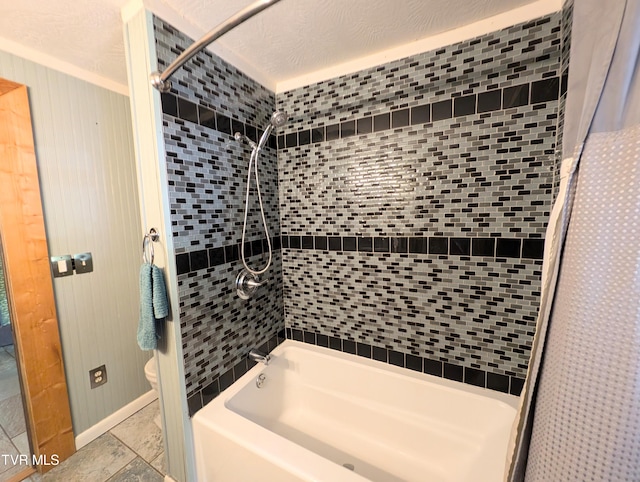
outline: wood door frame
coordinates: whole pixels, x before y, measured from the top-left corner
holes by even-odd
[[[7,279],[7,289],[19,371],[25,404],[26,423],[33,454],[39,462],[35,464],[39,472],[44,473],[76,452],[55,304],[40,192],[27,88],[23,85],[0,78],[0,201],[0,232]]]

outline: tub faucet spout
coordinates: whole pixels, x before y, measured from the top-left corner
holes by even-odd
[[[257,349],[253,349],[249,352],[248,357],[249,359],[255,362],[259,362],[268,365],[271,358],[270,354],[266,354]]]

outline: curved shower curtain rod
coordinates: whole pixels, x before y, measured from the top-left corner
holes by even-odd
[[[280,0],[258,0],[235,14],[217,26],[205,35],[199,40],[195,42],[170,64],[162,73],[158,72],[152,73],[150,77],[151,84],[161,92],[165,93],[170,91],[171,83],[169,79],[173,74],[178,69],[195,55],[211,43],[223,35]]]

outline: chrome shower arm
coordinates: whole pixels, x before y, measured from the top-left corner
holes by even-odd
[[[178,69],[200,51],[220,37],[242,23],[280,0],[258,0],[238,12],[217,26],[197,41],[190,46],[165,69],[162,73],[158,72],[152,73],[150,77],[151,84],[161,92],[168,92],[171,87],[171,83],[169,79],[173,74]]]

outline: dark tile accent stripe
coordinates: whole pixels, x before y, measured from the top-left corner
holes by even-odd
[[[404,127],[410,125],[409,119],[410,121],[409,109],[403,109],[399,110],[391,112],[392,120],[392,128],[399,128]]]
[[[495,257],[495,238],[471,238],[472,246],[472,256],[482,256]],[[535,259],[542,259],[542,255],[540,257]],[[539,240],[543,242],[545,240]]]
[[[311,138],[313,143],[325,142],[325,129],[323,125],[322,127],[314,128],[311,129]]]
[[[471,238],[456,238],[452,237],[449,239],[450,247],[449,254],[454,255],[470,256],[471,242]]]
[[[364,343],[317,334],[305,330],[286,328],[286,338],[324,347],[368,358],[411,370],[476,386],[519,396],[524,385],[524,379],[508,375],[496,374],[479,369],[461,366],[428,358],[371,345]]]
[[[459,97],[454,99],[454,117],[475,114],[476,110],[476,95],[469,95],[467,96]]]
[[[496,237],[492,238],[446,237],[362,237],[348,236],[342,237],[282,235],[282,247],[305,250],[310,249],[326,251],[345,251],[426,254],[481,257],[543,259],[544,245],[544,238],[529,238],[525,239]]]
[[[478,94],[477,109],[477,113],[483,113],[502,109],[501,108],[501,104],[502,94],[501,90],[495,90],[482,93]]]
[[[161,97],[162,109],[163,113],[186,121],[192,122],[211,129],[230,135],[239,132],[245,135],[257,143],[258,133],[261,135],[263,127],[259,127],[244,123],[220,113],[215,112],[213,110],[180,97],[172,93],[162,93]],[[304,144],[307,137],[296,137],[294,142],[295,133],[292,133],[291,142],[287,147],[291,147]],[[271,135],[267,144],[269,148],[276,149],[278,144],[274,135]],[[284,141],[278,145],[284,148]]]
[[[179,275],[218,266],[238,260],[240,255],[240,243],[229,245],[177,254],[176,259],[177,274]],[[257,255],[267,251],[267,247],[266,238],[260,239],[245,243],[245,256]],[[271,237],[271,242],[273,251],[277,251],[281,249],[282,241],[280,236]],[[314,249],[312,244],[302,248],[305,249]],[[314,237],[309,237],[312,241]]]
[[[436,121],[448,119],[452,117],[452,99],[440,101],[432,104],[432,119],[434,122]]]
[[[373,121],[374,119],[374,132],[377,132],[390,129],[391,126],[390,121],[390,113],[385,113],[374,116]]]
[[[411,108],[411,125],[423,124],[430,122],[431,118],[431,107],[428,103],[424,105],[417,106]]]
[[[254,366],[255,362],[251,361],[244,356],[238,363],[227,370],[205,387],[189,396],[187,400],[190,418],[204,406],[216,397]],[[257,348],[268,354],[286,339],[285,331],[281,330],[278,334],[273,336]],[[314,333],[309,333],[309,340],[313,339],[315,342],[307,341],[308,343],[315,344],[316,337]]]
[[[534,82],[531,85],[531,103],[533,104],[550,101],[558,100],[560,93],[560,77],[553,77]]]
[[[503,89],[503,108],[507,109],[527,105],[529,102],[529,84],[521,84]]]
[[[504,393],[509,393],[509,389],[510,381],[509,376],[505,375],[490,373],[486,373],[486,387],[493,390],[500,391]]]
[[[178,112],[181,119],[195,123],[198,123],[198,110],[196,104],[185,99],[179,97],[177,98],[178,108]]]
[[[499,238],[497,240],[496,255],[497,257],[516,258],[521,258],[521,239]]]
[[[176,255],[176,261],[177,273],[178,275],[190,272],[191,271],[190,266],[190,258],[189,253],[182,253]]]
[[[178,117],[177,97],[175,95],[167,93],[161,93],[162,110],[163,112],[174,117]]]
[[[331,124],[333,125],[328,125],[325,130],[326,134],[326,140],[329,141],[337,139],[340,137],[340,128],[339,124]],[[280,147],[280,144],[277,145]]]
[[[463,372],[464,368],[462,366],[458,366],[444,361],[444,373],[443,377],[454,381],[463,382],[464,380],[464,376]]]
[[[195,271],[209,267],[209,262],[207,250],[199,250],[197,251],[193,251],[189,253],[190,259],[190,264],[191,270]]]
[[[561,87],[561,78],[557,76],[541,80],[475,94],[454,97],[436,102],[359,118],[345,120],[340,123],[297,131],[277,136],[277,148],[290,148],[340,139],[356,135],[361,135],[413,125],[423,124],[463,116],[484,113],[545,102],[558,100]],[[168,98],[165,112],[181,111]],[[165,101],[163,97],[163,111],[165,108]],[[199,120],[202,124],[202,113]]]
[[[356,131],[358,135],[367,134],[371,133],[373,130],[373,121],[372,117],[366,117],[357,120],[357,127]]]

